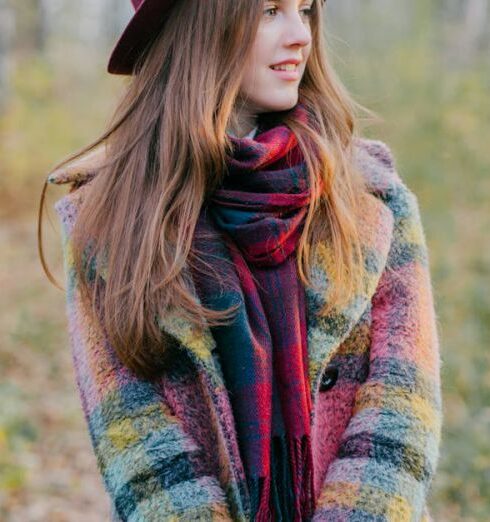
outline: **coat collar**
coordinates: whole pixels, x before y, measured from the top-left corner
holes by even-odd
[[[366,256],[367,275],[355,296],[350,302],[324,317],[318,318],[316,314],[324,305],[328,297],[329,284],[332,264],[332,249],[326,241],[320,244],[311,270],[312,278],[315,288],[306,287],[307,323],[309,363],[309,377],[312,396],[317,393],[323,370],[369,306],[385,266],[392,239],[394,222],[393,214],[380,196],[390,183],[390,167],[378,153],[383,146],[382,142],[357,138],[355,150],[357,164],[367,179],[370,192],[364,199],[363,213],[365,217],[360,232],[361,246]],[[159,319],[161,328],[177,339],[193,361],[205,372],[215,389],[222,389],[224,385],[223,378],[214,361],[213,354],[216,344],[209,328],[198,329],[187,320],[168,314]],[[79,184],[92,176],[94,171],[91,167],[97,163],[97,154],[54,172],[48,177],[48,182],[56,184],[69,183]]]

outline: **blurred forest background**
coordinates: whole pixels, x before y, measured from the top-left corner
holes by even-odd
[[[325,11],[331,56],[342,79],[358,101],[377,112],[384,120],[365,129],[366,136],[385,140],[395,153],[399,174],[418,196],[428,243],[441,339],[445,423],[438,474],[430,493],[430,505],[435,521],[488,521],[490,516],[490,244],[488,232],[490,228],[490,0],[329,0]],[[64,312],[64,294],[49,283],[40,267],[36,247],[36,222],[39,198],[46,174],[58,161],[100,135],[128,79],[106,74],[106,64],[111,48],[131,14],[130,0],[0,0],[0,238],[1,296],[0,307],[0,519],[8,522],[109,520],[109,510],[82,415],[71,365]],[[65,193],[61,187],[51,187],[47,194],[50,220],[45,227],[48,261],[59,282],[63,282],[58,223],[51,204]]]

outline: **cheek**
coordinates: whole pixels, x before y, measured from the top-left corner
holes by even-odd
[[[253,75],[258,76],[264,72],[267,72],[267,68],[269,64],[274,63],[275,51],[274,53],[275,46],[273,40],[269,34],[259,30],[252,49],[250,57],[245,64],[245,68],[250,77]]]
[[[265,54],[254,54],[253,56],[245,65],[243,71],[242,89],[246,91],[252,91],[271,81],[271,78],[268,73],[268,62]]]

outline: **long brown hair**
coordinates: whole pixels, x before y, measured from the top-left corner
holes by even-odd
[[[232,118],[239,95],[243,62],[249,55],[262,14],[263,0],[205,1],[181,0],[175,4],[165,25],[143,54],[105,132],[95,141],[56,165],[51,173],[105,144],[105,158],[90,181],[71,236],[73,263],[80,291],[92,308],[122,362],[142,377],[153,378],[168,344],[154,318],[168,310],[174,310],[198,326],[222,324],[232,318],[234,309],[217,312],[201,306],[192,287],[188,267],[197,256],[192,249],[192,238],[202,204],[223,178],[226,156],[232,149],[226,130]],[[364,263],[359,239],[360,199],[367,189],[352,160],[353,138],[357,131],[355,109],[375,114],[352,100],[329,64],[320,4],[315,1],[311,17],[312,48],[299,89],[299,98],[317,123],[313,128],[291,118],[287,110],[277,115],[296,135],[310,174],[312,198],[297,252],[299,276],[305,285],[312,286],[309,269],[319,240],[327,239],[333,251],[332,290],[322,316],[350,298],[364,276]],[[42,251],[41,221],[46,180],[40,204],[38,238],[41,261],[50,280],[55,281],[46,265]],[[104,293],[98,287],[101,264],[91,261],[104,259]]]

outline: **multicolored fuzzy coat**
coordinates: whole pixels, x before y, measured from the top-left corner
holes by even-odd
[[[426,501],[438,460],[442,418],[438,332],[431,285],[427,247],[417,199],[396,172],[393,155],[385,142],[363,139],[356,140],[356,159],[370,185],[361,240],[368,255],[369,277],[353,301],[325,318],[316,318],[315,313],[325,302],[331,264],[329,245],[322,244],[312,272],[319,290],[307,289],[309,372],[313,407],[311,417],[316,504],[314,521],[411,522],[431,520]],[[71,183],[71,191],[54,204],[62,224],[70,345],[81,402],[100,472],[111,501],[114,519],[132,522],[169,521],[250,521],[248,493],[228,395],[210,330],[198,331],[182,319],[163,317],[162,325],[178,342],[178,358],[156,384],[141,380],[120,364],[116,354],[81,305],[71,255],[70,233],[93,172],[76,164],[51,174],[47,181],[56,184]]]

